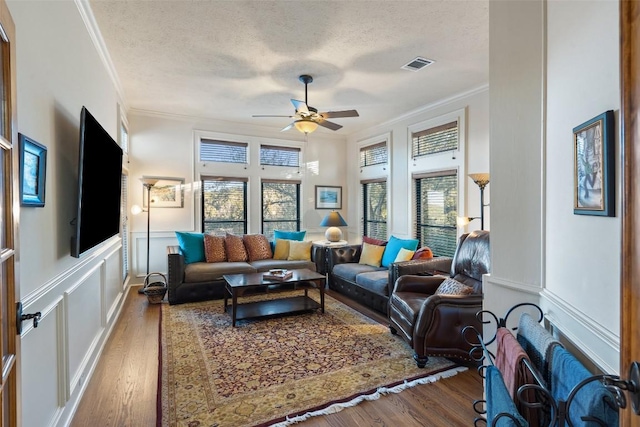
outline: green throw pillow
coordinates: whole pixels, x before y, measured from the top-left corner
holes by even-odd
[[[416,251],[419,241],[416,239],[400,239],[392,235],[385,248],[381,264],[382,267],[387,267],[394,262],[398,254],[402,248],[412,251]]]
[[[197,262],[205,262],[204,239],[204,233],[175,232],[182,255],[183,254],[186,264]]]

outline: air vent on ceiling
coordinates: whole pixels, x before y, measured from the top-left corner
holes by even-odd
[[[407,70],[414,71],[418,71],[423,68],[431,64],[436,61],[421,57],[417,57],[411,61],[400,68]]]

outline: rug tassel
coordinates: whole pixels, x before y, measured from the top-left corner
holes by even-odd
[[[378,399],[382,396],[391,393],[399,393],[404,390],[419,385],[431,383],[438,381],[439,379],[451,377],[459,373],[469,369],[465,367],[457,367],[437,374],[428,376],[410,381],[406,381],[393,387],[380,387],[373,394],[359,396],[347,402],[337,403],[331,405],[321,410],[314,411],[289,418],[281,422],[273,424],[269,427],[284,427],[304,421],[312,417],[331,414],[339,412],[346,408],[355,406],[365,400],[369,401]]]

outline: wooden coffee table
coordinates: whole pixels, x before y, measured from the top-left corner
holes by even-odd
[[[266,272],[255,273],[223,275],[226,285],[226,291],[224,301],[224,311],[228,309],[227,300],[231,297],[232,326],[236,327],[236,320],[250,318],[254,318],[309,311],[320,309],[324,314],[324,298],[325,276],[307,269],[292,270],[292,277],[285,280],[270,280],[262,278]],[[238,304],[238,297],[275,292],[291,291],[292,290],[304,290],[304,295]],[[320,305],[308,296],[308,289],[318,289],[320,294]]]

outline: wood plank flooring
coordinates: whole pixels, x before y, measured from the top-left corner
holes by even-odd
[[[160,304],[149,304],[145,296],[137,292],[138,287],[132,287],[123,306],[122,313],[105,346],[104,351],[71,423],[71,427],[98,426],[102,427],[139,426],[156,426],[156,403],[157,389],[159,322]],[[312,418],[296,425],[311,427],[365,427],[369,426],[390,427],[441,427],[462,426],[471,427],[476,416],[472,406],[473,401],[483,397],[482,380],[474,368],[455,376],[409,389],[397,394],[391,394],[374,401],[368,401],[334,414]],[[328,290],[327,293],[359,310],[385,325],[385,318]]]

